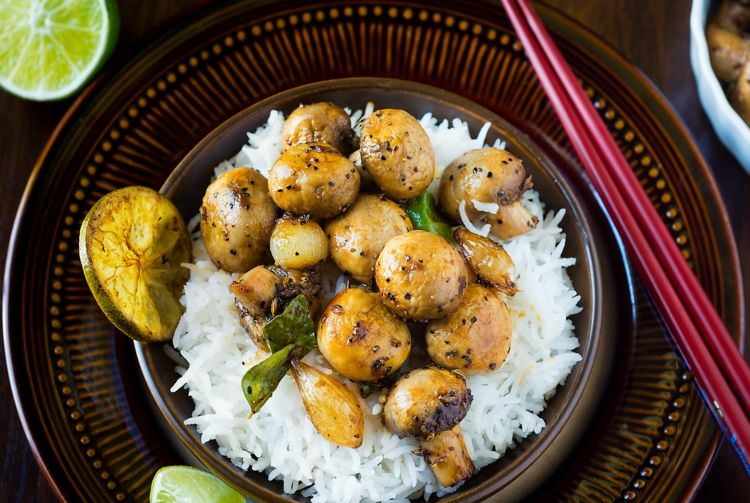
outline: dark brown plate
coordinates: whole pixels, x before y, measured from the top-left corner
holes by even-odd
[[[95,200],[114,188],[132,183],[158,187],[187,152],[223,121],[257,101],[288,88],[314,81],[351,76],[395,77],[425,83],[455,92],[494,111],[534,138],[559,165],[575,165],[568,142],[549,107],[500,6],[442,0],[421,4],[405,0],[370,1],[354,7],[343,1],[321,3],[290,0],[283,3],[236,2],[224,4],[165,34],[136,58],[102,76],[84,92],[63,121],[40,158],[18,214],[6,267],[3,313],[6,356],[17,403],[30,443],[59,496],[71,501],[146,500],[151,477],[160,465],[183,462],[164,437],[147,405],[131,342],[116,334],[90,297],[78,262],[77,235],[82,218]],[[689,497],[698,487],[716,447],[719,435],[644,293],[636,289],[636,333],[618,349],[605,399],[584,439],[534,499],[629,500],[675,501]],[[736,250],[715,185],[695,145],[667,103],[643,76],[603,42],[557,12],[540,7],[542,17],[594,100],[634,170],[737,340],[745,327]]]
[[[548,209],[566,209],[563,227],[567,235],[565,254],[578,260],[568,271],[581,299],[582,312],[573,317],[583,359],[574,368],[565,385],[559,389],[542,416],[548,426],[541,434],[531,436],[500,460],[484,468],[457,492],[442,499],[447,502],[484,501],[491,496],[499,501],[515,500],[527,495],[553,473],[569,453],[593,418],[602,391],[607,387],[613,352],[618,340],[632,337],[630,294],[632,290],[616,253],[617,249],[606,222],[586,185],[575,188],[541,151],[522,133],[492,112],[460,96],[433,87],[407,81],[381,78],[349,78],[315,83],[285,91],[264,100],[237,114],[210,133],[180,163],[161,189],[177,205],[186,221],[196,215],[206,188],[218,163],[233,156],[247,140],[246,134],[264,124],[271,110],[280,110],[287,114],[301,103],[328,101],[362,110],[370,100],[379,108],[402,108],[419,117],[430,111],[438,120],[460,117],[475,135],[486,121],[491,123],[486,143],[492,144],[498,138],[506,141],[508,150],[522,159]],[[202,444],[197,430],[184,424],[196,407],[185,389],[175,394],[169,391],[177,378],[174,362],[167,357],[161,344],[136,344],[139,362],[150,391],[169,428],[168,433],[178,444],[182,443],[201,463],[250,496],[270,501],[292,501],[292,497],[284,496],[281,482],[270,483],[265,475],[240,470],[219,454],[215,443]]]

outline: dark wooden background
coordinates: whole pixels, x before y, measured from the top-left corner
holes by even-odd
[[[590,28],[617,48],[638,66],[668,98],[687,125],[714,173],[731,219],[742,261],[745,292],[750,290],[750,178],[717,139],[699,103],[689,60],[689,21],[690,0],[546,0]],[[49,104],[27,102],[0,92],[0,187],[4,195],[0,200],[0,268],[4,267],[7,244],[17,206],[35,161],[60,118],[71,104],[71,100]],[[0,502],[39,502],[54,501],[55,497],[40,471],[27,443],[15,410],[3,359],[0,363],[0,426],[4,431],[0,461]],[[112,61],[127,57],[176,22],[198,14],[210,4],[210,0],[120,0],[121,33],[117,51]],[[738,501],[750,495],[750,481],[743,473],[731,450],[723,445],[696,501]]]

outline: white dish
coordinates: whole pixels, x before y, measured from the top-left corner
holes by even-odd
[[[693,0],[690,21],[691,42],[690,47],[691,64],[696,80],[700,101],[717,134],[726,147],[730,150],[747,172],[750,173],[750,128],[733,108],[711,66],[709,51],[705,33],[709,12],[711,8],[711,0]]]

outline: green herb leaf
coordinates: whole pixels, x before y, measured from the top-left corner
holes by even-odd
[[[290,362],[295,348],[295,344],[289,344],[278,351],[273,353],[266,359],[248,370],[244,375],[242,379],[242,387],[244,395],[250,406],[253,413],[257,413],[272,395],[279,383],[286,374],[290,367]]]
[[[441,236],[450,242],[454,241],[450,226],[441,216],[436,208],[435,201],[431,193],[427,191],[423,193],[408,206],[406,210],[415,228],[433,233]]]
[[[315,325],[309,309],[308,302],[304,295],[300,294],[289,303],[282,313],[274,317],[264,328],[264,335],[271,352],[275,352],[288,345],[293,344],[301,347],[308,351],[314,349],[317,345],[315,334]]]
[[[290,368],[290,363],[292,358],[300,359],[311,350],[317,347],[315,332],[315,326],[306,297],[300,294],[289,303],[282,313],[274,317],[264,328],[264,335],[272,354],[265,360],[249,369],[242,378],[242,384],[243,392],[253,412],[257,413],[271,396],[281,380]]]

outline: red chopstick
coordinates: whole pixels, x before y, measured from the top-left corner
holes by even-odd
[[[709,408],[738,453],[748,474],[747,449],[750,444],[750,371],[714,308],[686,262],[610,134],[549,35],[527,0],[502,0],[505,7],[530,60],[562,124],[604,204],[621,234],[631,257],[667,324],[683,357],[694,374]]]
[[[724,370],[733,382],[746,384],[735,390],[745,408],[750,410],[750,369],[736,347],[722,321],[687,263],[682,257],[676,244],[627,163],[605,125],[596,113],[585,113],[581,114],[586,125],[600,141],[600,151],[606,163],[613,168],[609,170],[616,183],[627,193],[626,198],[632,203],[643,209],[646,216],[642,223],[648,227],[647,236],[654,238],[652,244],[665,270],[674,282],[680,294],[685,296],[685,303],[707,340],[708,345],[719,361],[726,362]],[[519,1],[519,6],[525,15],[543,50],[559,61],[564,61],[562,57],[549,36],[539,37],[544,26],[526,1]],[[593,109],[582,89],[578,84],[569,66],[565,65],[558,69],[566,75],[561,81],[576,108]]]

